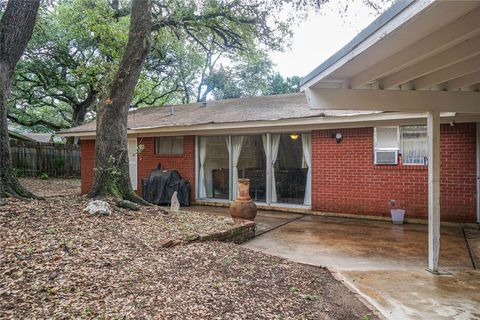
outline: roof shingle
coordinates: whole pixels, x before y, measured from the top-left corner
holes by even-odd
[[[257,121],[266,121],[286,119],[294,119],[314,117],[343,116],[363,114],[377,113],[373,111],[318,110],[310,109],[305,96],[302,92],[289,94],[218,100],[211,100],[204,106],[200,103],[193,103],[181,105],[169,106],[148,107],[130,111],[128,117],[128,129],[152,128],[182,126],[188,126],[204,124],[248,122]],[[61,133],[70,133],[91,132],[95,131],[96,125],[96,121],[91,122],[77,127],[62,131]]]

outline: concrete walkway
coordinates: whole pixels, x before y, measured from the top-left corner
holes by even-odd
[[[244,244],[245,247],[290,259],[299,262],[327,267],[337,274],[389,319],[480,319],[480,272],[473,268],[475,261],[480,266],[480,232],[476,230],[467,230],[468,246],[462,228],[442,228],[440,262],[442,269],[451,272],[451,276],[435,276],[426,271],[428,247],[427,242],[427,227],[422,225],[409,225],[397,226],[383,222],[336,218],[306,216],[287,223]]]

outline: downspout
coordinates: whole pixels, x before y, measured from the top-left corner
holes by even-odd
[[[480,124],[478,121],[476,124],[476,164],[477,164],[476,168],[477,188],[477,224],[479,224],[480,222]]]

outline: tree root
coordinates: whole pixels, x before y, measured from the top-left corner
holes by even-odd
[[[137,204],[145,206],[153,206],[153,205],[137,195],[133,192],[132,193],[128,195],[124,195],[124,199]]]
[[[122,208],[134,211],[138,211],[139,210],[139,206],[135,203],[128,200],[127,200],[121,199],[123,200],[116,200],[115,202],[116,206]]]
[[[114,183],[112,183],[106,188],[94,188],[86,195],[90,198],[105,198],[112,197],[117,207],[133,210],[139,210],[138,205],[147,206],[152,206],[152,204],[146,201],[142,198],[135,194],[131,188],[124,188],[128,190],[123,192],[119,190],[125,189]]]
[[[0,179],[0,186],[1,184],[0,191],[1,189],[0,196],[0,203],[6,204],[7,200],[6,199],[7,197],[11,197],[26,201],[34,199],[42,200],[46,199],[44,197],[38,196],[34,194],[25,188],[19,181],[12,170],[8,169],[4,171],[4,175]]]

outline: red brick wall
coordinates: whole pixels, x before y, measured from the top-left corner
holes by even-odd
[[[405,208],[407,218],[427,218],[427,168],[423,166],[381,166],[373,164],[373,128],[322,130],[312,132],[312,210],[319,211],[371,215],[389,216],[388,200],[395,199],[399,205]],[[441,215],[443,221],[476,222],[476,133],[475,124],[441,125]],[[194,136],[185,136],[184,141],[184,154],[180,156],[160,156],[154,154],[154,138],[138,138],[138,144],[143,144],[145,148],[138,158],[138,170],[139,192],[142,178],[146,178],[152,169],[160,162],[163,169],[175,169],[191,183],[193,200],[195,185],[195,155]],[[89,192],[93,178],[94,140],[84,140],[81,145],[82,157],[82,193]],[[344,138],[338,145],[330,135],[335,132],[341,132]]]
[[[195,141],[194,136],[184,136],[184,154],[172,156],[166,155],[156,155],[154,151],[154,142],[155,138],[151,137],[138,138],[137,143],[145,147],[143,151],[138,156],[138,193],[141,194],[141,180],[148,177],[151,171],[156,167],[158,163],[161,163],[163,169],[174,169],[178,170],[182,178],[189,179],[192,190],[191,196],[193,201],[195,193]],[[81,178],[82,179],[81,188],[82,193],[89,193],[93,180],[94,156],[94,148],[95,144],[94,140],[82,140],[81,145],[81,152],[82,158],[81,163],[82,167]]]
[[[95,140],[81,140],[80,149],[81,147],[81,193],[88,193],[90,190],[93,182],[94,166]]]
[[[182,178],[190,180],[191,188],[191,197],[193,201],[195,197],[195,136],[184,136],[184,155],[155,155],[154,146],[155,137],[150,137],[138,138],[138,145],[144,145],[144,150],[138,156],[138,182],[139,184],[138,189],[141,194],[141,179],[147,178],[152,170],[156,168],[160,162],[162,169],[173,169],[178,170]]]
[[[410,166],[406,165],[390,166],[373,165],[373,128],[360,128],[357,129],[321,130],[313,132],[312,141],[312,209],[316,211],[371,215],[389,216],[388,200],[393,199],[406,210],[406,218],[427,218],[428,171],[426,166]],[[468,124],[442,125],[441,130],[441,217],[443,221],[476,222],[476,130],[474,122]],[[341,132],[344,138],[339,145],[330,135],[335,132]]]

